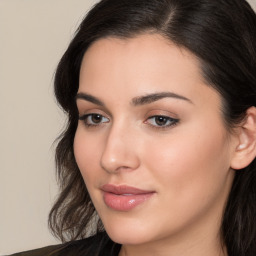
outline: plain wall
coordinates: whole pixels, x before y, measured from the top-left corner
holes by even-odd
[[[66,48],[79,22],[87,11],[98,0],[0,0],[0,161],[1,165],[0,172],[0,255],[2,255],[58,243],[51,235],[47,227],[47,216],[57,193],[54,171],[54,148],[52,144],[64,124],[64,117],[56,105],[53,95],[52,85],[54,72],[58,61]],[[256,0],[249,1],[256,10]]]
[[[47,216],[57,192],[55,178],[54,155],[54,147],[53,142],[63,126],[65,120],[53,97],[53,77],[56,66],[80,21],[90,7],[98,1],[95,0],[0,0],[0,161],[1,165],[0,172],[0,255],[7,254],[39,247],[60,242],[52,237],[47,227]]]

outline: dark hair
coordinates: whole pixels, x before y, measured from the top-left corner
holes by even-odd
[[[227,128],[231,130],[245,115],[248,108],[256,105],[256,15],[247,2],[242,0],[103,0],[96,4],[81,23],[74,38],[62,58],[57,68],[55,79],[55,93],[58,102],[67,114],[68,118],[66,129],[59,138],[56,153],[57,172],[61,190],[59,197],[52,209],[49,218],[49,225],[53,232],[64,241],[77,239],[86,237],[97,214],[90,198],[74,157],[73,146],[74,136],[77,128],[78,116],[75,99],[79,84],[79,76],[81,61],[88,47],[97,40],[106,37],[130,38],[143,33],[158,33],[177,45],[187,49],[200,59],[202,74],[206,82],[220,93],[223,103],[223,115]],[[242,170],[235,171],[235,177],[224,213],[222,225],[222,238],[230,256],[251,256],[256,255],[256,159],[250,165]],[[104,230],[100,219],[94,228],[94,232]]]

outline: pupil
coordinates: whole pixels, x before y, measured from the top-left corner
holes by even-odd
[[[156,119],[156,123],[161,126],[166,124],[167,120],[167,118],[163,117],[157,117]]]
[[[92,116],[92,121],[95,123],[97,123],[101,122],[102,117],[100,116],[102,115],[96,115],[96,114]]]

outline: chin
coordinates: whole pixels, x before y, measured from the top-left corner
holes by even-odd
[[[105,225],[105,229],[108,235],[111,239],[113,241],[119,244],[127,244],[131,245],[140,244],[146,243],[152,239],[146,235],[153,234],[155,233],[144,223],[139,223],[139,221],[134,220],[130,219],[129,221],[125,220],[121,221],[115,221],[115,223],[109,223],[109,222]]]
[[[126,245],[134,245],[143,244],[149,242],[150,239],[147,239],[147,236],[146,238],[145,233],[139,235],[137,231],[127,233],[125,232],[120,231],[120,232],[107,231],[108,234],[112,241],[113,241],[119,244]]]

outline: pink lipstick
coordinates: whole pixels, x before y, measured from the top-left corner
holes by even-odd
[[[118,186],[110,184],[106,184],[101,187],[101,189],[103,192],[103,198],[106,205],[111,208],[118,211],[128,211],[132,209],[146,201],[156,192],[154,191],[148,191],[124,185]]]

